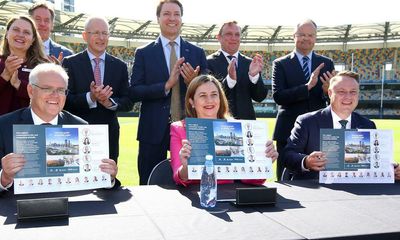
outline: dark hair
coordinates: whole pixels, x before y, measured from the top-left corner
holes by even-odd
[[[187,90],[185,98],[185,109],[186,117],[188,117],[197,118],[197,114],[195,110],[191,104],[190,105],[189,99],[190,99],[194,100],[194,96],[198,87],[206,83],[211,82],[217,87],[219,95],[220,103],[219,110],[218,108],[217,118],[222,119],[227,119],[229,116],[230,118],[228,102],[224,92],[222,88],[221,84],[214,76],[210,75],[200,75],[193,79],[190,83]]]
[[[183,5],[177,0],[161,0],[158,5],[157,7],[156,14],[157,17],[160,17],[160,13],[163,5],[165,3],[173,3],[177,4],[180,8],[181,14],[182,17],[183,15]]]
[[[37,1],[39,2],[35,2],[29,9],[28,12],[30,16],[33,16],[33,12],[37,9],[39,8],[43,8],[47,9],[50,13],[51,17],[51,19],[54,23],[55,17],[55,13],[53,5],[48,3],[45,1]]]
[[[32,44],[29,48],[26,53],[26,61],[27,67],[32,68],[37,65],[41,63],[49,62],[49,61],[44,51],[44,47],[41,38],[36,29],[35,23],[30,17],[26,16],[17,16],[12,18],[7,22],[6,29],[6,33],[5,33],[2,41],[1,56],[3,57],[7,57],[11,54],[7,38],[6,38],[12,24],[17,20],[22,20],[28,22],[32,28],[33,40]]]
[[[223,28],[227,25],[229,26],[233,25],[237,25],[238,24],[236,20],[235,22],[234,20],[232,21],[224,22],[221,27],[218,34],[221,35],[222,35]]]

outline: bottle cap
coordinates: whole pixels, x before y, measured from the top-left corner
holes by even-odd
[[[205,158],[207,160],[213,160],[213,155],[206,155]]]

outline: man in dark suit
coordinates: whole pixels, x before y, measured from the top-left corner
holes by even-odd
[[[241,32],[241,28],[238,26],[236,21],[224,23],[220,29],[217,38],[221,45],[221,49],[207,57],[207,67],[211,75],[213,75],[223,83],[225,93],[227,97],[232,116],[237,119],[256,119],[255,112],[253,107],[252,100],[259,102],[263,101],[267,95],[268,90],[267,89],[262,81],[261,72],[263,68],[263,60],[261,55],[257,54],[252,59],[244,55],[239,52]]]
[[[294,34],[295,48],[293,52],[274,61],[273,63],[272,84],[273,98],[278,106],[278,110],[275,128],[274,130],[273,139],[277,141],[277,149],[279,153],[279,157],[277,163],[277,178],[280,179],[283,169],[283,150],[286,145],[290,132],[293,127],[295,120],[299,115],[326,107],[327,101],[326,93],[329,85],[329,79],[331,78],[334,67],[332,60],[313,52],[313,48],[316,42],[317,26],[311,19],[298,24]]]
[[[191,44],[180,37],[180,33],[182,22],[183,8],[181,3],[176,0],[162,0],[159,4],[156,12],[161,32],[160,36],[153,42],[136,50],[132,72],[130,94],[132,99],[142,101],[137,138],[139,142],[138,167],[141,185],[146,184],[153,167],[167,157],[167,151],[169,147],[170,131],[169,127],[171,121],[176,121],[183,118],[184,99],[187,87],[191,80],[201,72],[206,72],[206,59],[204,51],[200,48]]]
[[[69,49],[53,41],[50,37],[51,32],[54,26],[55,14],[53,6],[45,1],[38,1],[31,6],[28,11],[33,20],[35,21],[36,27],[42,39],[45,49],[46,54],[55,61],[59,62],[65,57],[73,54],[72,50]]]
[[[1,161],[0,168],[0,191],[6,190],[12,186],[13,180],[16,173],[21,170],[26,162],[23,154],[13,153],[13,124],[33,124],[37,125],[44,124],[60,125],[67,124],[87,124],[86,121],[63,110],[66,99],[68,80],[68,76],[63,68],[58,65],[51,63],[44,63],[35,67],[30,74],[27,89],[31,102],[30,107],[20,109],[4,115],[0,117],[0,157]],[[103,159],[103,164],[100,165],[100,169],[104,172],[109,173],[114,180],[117,174],[117,164],[111,159]],[[120,185],[119,181],[115,181],[114,188]]]
[[[128,97],[129,78],[126,64],[121,60],[106,53],[106,48],[108,44],[109,34],[109,28],[108,23],[105,19],[97,17],[91,17],[86,20],[85,26],[85,30],[82,34],[84,39],[87,43],[87,50],[68,57],[64,58],[62,65],[66,68],[69,78],[69,89],[70,93],[68,94],[65,109],[76,115],[81,117],[91,124],[108,124],[109,134],[109,148],[110,158],[117,161],[119,154],[119,125],[117,115],[117,111],[131,111],[133,104]]]
[[[330,100],[330,106],[320,110],[300,115],[297,119],[288,139],[288,143],[285,149],[285,166],[294,173],[294,179],[317,179],[319,171],[323,170],[327,162],[325,154],[320,151],[320,128],[331,128],[335,129],[339,128],[354,129],[376,129],[374,122],[352,111],[357,107],[359,95],[359,75],[353,72],[348,71],[344,71],[331,78],[328,93]]]

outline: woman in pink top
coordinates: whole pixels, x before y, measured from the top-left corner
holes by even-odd
[[[210,75],[201,75],[192,80],[187,90],[185,101],[185,111],[187,117],[197,118],[220,119],[227,119],[229,117],[229,110],[226,97],[218,80]],[[171,156],[171,164],[173,172],[173,179],[177,184],[186,186],[193,183],[199,183],[199,180],[188,180],[188,163],[187,161],[190,156],[191,150],[190,142],[186,138],[185,121],[182,120],[177,122],[172,123],[170,132],[171,136],[170,146]],[[270,140],[266,143],[266,148],[265,152],[266,156],[272,158],[274,162],[278,156],[278,154]],[[242,182],[251,184],[260,185],[264,183],[265,179],[242,180]],[[218,184],[232,183],[232,180],[218,180]]]

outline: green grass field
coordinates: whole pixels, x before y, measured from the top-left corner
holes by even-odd
[[[138,147],[138,143],[136,139],[138,122],[138,117],[120,117],[119,120],[121,126],[120,133],[121,131],[120,142],[120,155],[118,164],[119,170],[118,177],[121,181],[124,186],[131,186],[138,185],[137,161]],[[400,162],[400,148],[396,147],[400,146],[400,128],[397,124],[400,122],[397,120],[373,120],[376,124],[378,129],[390,129],[394,130],[394,159],[398,162]],[[269,130],[269,134],[270,138],[271,138],[275,123],[275,118],[263,118],[258,120],[263,120],[267,122]],[[273,181],[276,179],[269,179]]]

